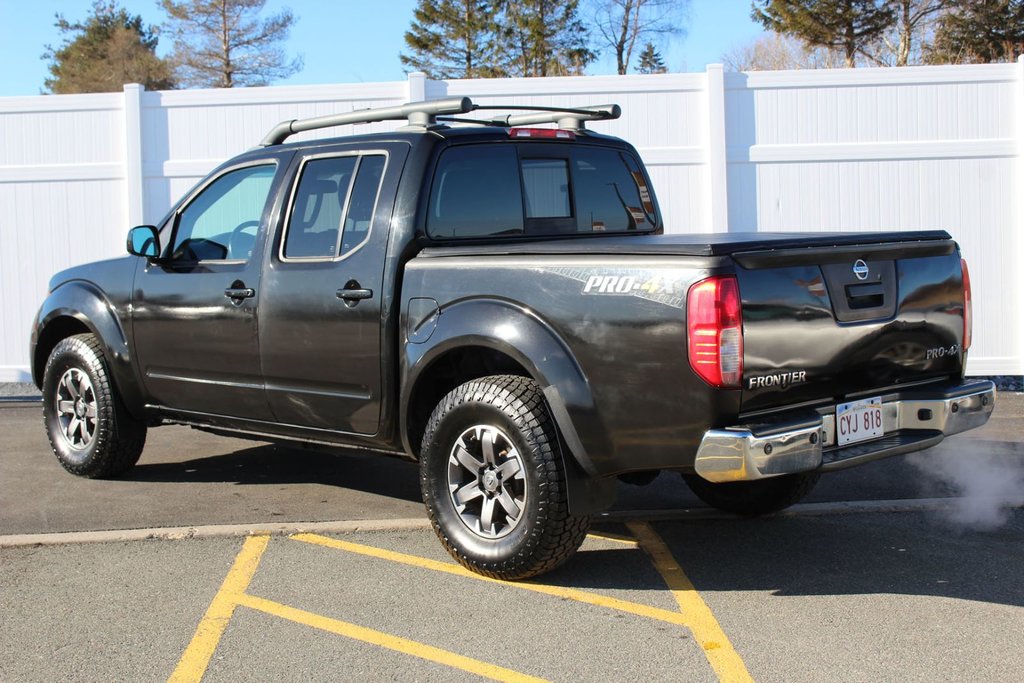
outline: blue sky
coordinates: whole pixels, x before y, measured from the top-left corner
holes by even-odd
[[[410,22],[415,0],[268,0],[267,12],[288,5],[298,17],[287,45],[290,54],[303,54],[306,66],[300,73],[281,83],[292,84],[389,81],[404,79],[404,71],[397,57],[403,46],[402,37]],[[0,96],[36,95],[40,93],[47,74],[46,62],[42,57],[46,44],[59,45],[61,36],[54,26],[54,14],[60,12],[71,21],[85,18],[90,10],[92,0],[65,0],[34,2],[19,0],[0,0],[0,62],[3,66],[0,78]],[[723,53],[759,35],[761,30],[750,21],[750,0],[691,0],[686,37],[673,39],[661,50],[671,71],[701,71],[706,64],[719,62]],[[163,16],[156,0],[121,0],[121,4],[134,14],[140,14],[147,24],[157,24]],[[607,57],[590,67],[589,74],[614,74],[614,58]],[[169,46],[161,43],[158,53],[164,53]]]

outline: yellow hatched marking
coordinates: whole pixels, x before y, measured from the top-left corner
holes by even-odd
[[[201,680],[209,664],[211,658],[238,603],[238,596],[244,592],[251,581],[269,541],[269,536],[254,536],[246,539],[231,568],[200,622],[190,642],[169,679],[169,683],[197,682]]]
[[[743,662],[709,608],[673,556],[667,545],[648,523],[628,522],[627,526],[639,542],[639,546],[646,552],[673,595],[683,613],[688,615],[688,626],[720,681],[727,682],[754,682]]]
[[[280,603],[245,594],[238,597],[238,604],[297,623],[444,665],[494,680],[518,683],[535,682],[544,680],[421,643],[295,608]]]
[[[302,533],[289,537],[295,540],[416,567],[553,596],[627,613],[689,628],[690,624],[686,616],[678,612],[623,600],[581,590],[535,583],[511,582],[491,578],[476,574],[458,565],[429,559],[309,533]]]

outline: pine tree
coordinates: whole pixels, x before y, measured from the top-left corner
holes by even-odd
[[[578,75],[583,74],[585,67],[597,57],[589,47],[589,32],[578,16],[579,0],[514,0],[507,3],[500,22],[499,33],[505,58],[505,68],[508,75],[524,77]]]
[[[91,15],[83,21],[71,23],[58,13],[55,25],[65,36],[64,42],[57,50],[49,46],[43,57],[51,61],[48,67],[50,74],[44,84],[46,91],[57,94],[120,91],[125,83],[140,83],[148,89],[169,89],[175,87],[169,65],[155,54],[158,40],[152,27],[144,26],[140,15],[132,15],[112,1],[95,0]]]
[[[503,75],[496,43],[496,3],[485,0],[420,0],[414,14],[412,25],[403,37],[409,52],[400,55],[401,63],[436,79],[493,77]]]
[[[260,86],[292,75],[302,69],[301,57],[288,60],[281,45],[287,38],[295,17],[287,8],[265,19],[258,18],[266,0],[161,0],[161,7],[169,14],[164,29],[173,37],[174,49],[171,57],[179,80],[189,87],[215,87]]]
[[[1003,62],[1012,61],[1024,51],[1024,0],[976,0],[961,4],[941,18],[935,41],[928,51],[927,60],[933,63],[950,63]]]
[[[897,20],[889,0],[754,0],[751,16],[770,30],[799,38],[809,45],[841,50],[848,68],[856,67],[856,57],[867,45],[876,39]]]
[[[660,54],[656,49],[653,43],[648,42],[640,55],[638,69],[639,73],[644,74],[662,74],[668,71]]]

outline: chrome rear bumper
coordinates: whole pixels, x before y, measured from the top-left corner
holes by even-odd
[[[776,424],[760,425],[756,427],[742,426],[710,430],[705,433],[695,459],[695,471],[703,478],[713,482],[751,481],[785,474],[820,469],[824,471],[844,468],[881,458],[931,447],[947,436],[981,426],[989,419],[995,403],[995,389],[992,381],[969,382],[937,393],[934,397],[925,392],[911,392],[904,398],[882,401],[885,437],[840,448],[835,448],[835,416],[833,412]]]

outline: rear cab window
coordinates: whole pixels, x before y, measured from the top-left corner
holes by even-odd
[[[453,146],[442,153],[432,182],[427,219],[427,234],[434,239],[467,239],[524,235],[534,236],[632,232],[651,232],[661,225],[652,189],[638,161],[627,151],[614,148],[566,143],[491,143],[473,145]]]

